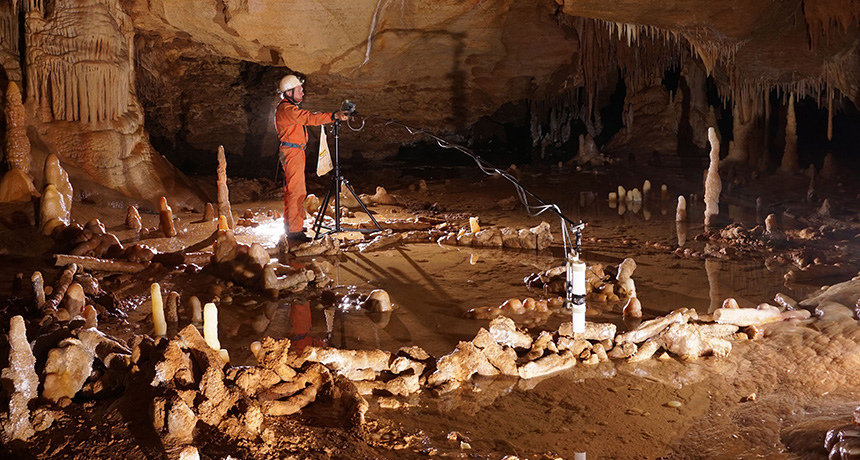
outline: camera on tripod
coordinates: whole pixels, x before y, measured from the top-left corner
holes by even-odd
[[[347,112],[346,113],[346,114],[350,115],[354,113],[356,108],[356,103],[352,101],[348,100],[344,100],[341,106],[341,111]]]

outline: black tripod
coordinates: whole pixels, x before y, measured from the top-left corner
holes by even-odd
[[[332,184],[326,194],[318,211],[313,225],[314,239],[318,239],[329,234],[342,232],[346,230],[367,233],[372,233],[378,231],[382,231],[382,228],[356,193],[350,184],[343,176],[340,169],[339,158],[339,131],[341,124],[341,120],[334,120],[332,131],[335,139],[334,147],[333,166],[334,175],[332,180]],[[376,229],[342,228],[340,220],[340,196],[341,184],[345,185],[361,206],[363,210],[370,218],[375,225]],[[334,199],[334,226],[330,227],[323,225],[323,220],[328,207],[329,202],[333,195]],[[330,230],[324,233],[320,233],[321,227]]]

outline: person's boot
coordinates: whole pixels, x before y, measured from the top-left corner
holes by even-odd
[[[287,241],[290,245],[294,245],[307,243],[313,240],[304,233],[300,231],[300,232],[287,232]]]

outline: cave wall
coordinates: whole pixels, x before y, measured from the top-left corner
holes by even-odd
[[[213,2],[196,0],[185,3],[161,1],[127,3],[137,27],[139,68],[148,75],[138,75],[138,81],[150,80],[152,84],[139,84],[141,99],[154,122],[146,124],[157,144],[190,152],[207,150],[218,140],[228,152],[253,161],[276,153],[271,114],[277,101],[274,91],[276,80],[290,69],[307,75],[305,108],[322,111],[336,109],[344,99],[356,100],[359,113],[395,119],[439,133],[463,133],[481,117],[491,114],[504,104],[535,97],[547,98],[565,87],[576,85],[579,73],[575,60],[579,42],[574,30],[558,23],[556,2],[506,1],[480,2],[445,1],[422,4],[381,0],[377,2],[351,2],[323,8],[316,4],[275,1]],[[400,146],[417,140],[412,134],[376,122],[342,140],[343,157],[379,158],[395,153]],[[206,114],[218,114],[219,120],[206,120]]]

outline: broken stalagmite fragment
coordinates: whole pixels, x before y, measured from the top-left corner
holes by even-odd
[[[10,366],[3,369],[0,375],[4,381],[10,384],[8,408],[8,418],[3,421],[3,438],[4,444],[14,440],[26,441],[35,433],[30,421],[29,402],[38,396],[39,378],[35,371],[36,360],[26,336],[26,326],[22,316],[15,316],[11,318],[8,336],[9,354],[8,361]]]
[[[372,291],[362,306],[365,309],[372,312],[385,312],[393,310],[389,295],[385,290],[377,289]]]
[[[69,337],[59,342],[58,346],[49,351],[44,370],[45,374],[42,397],[56,402],[63,398],[73,398],[82,387],[92,372],[93,356],[78,338]]]
[[[720,308],[715,310],[713,314],[714,321],[721,324],[730,324],[743,327],[746,326],[759,325],[771,322],[779,321],[783,320],[780,310],[776,307],[768,305],[762,305],[757,308]]]

